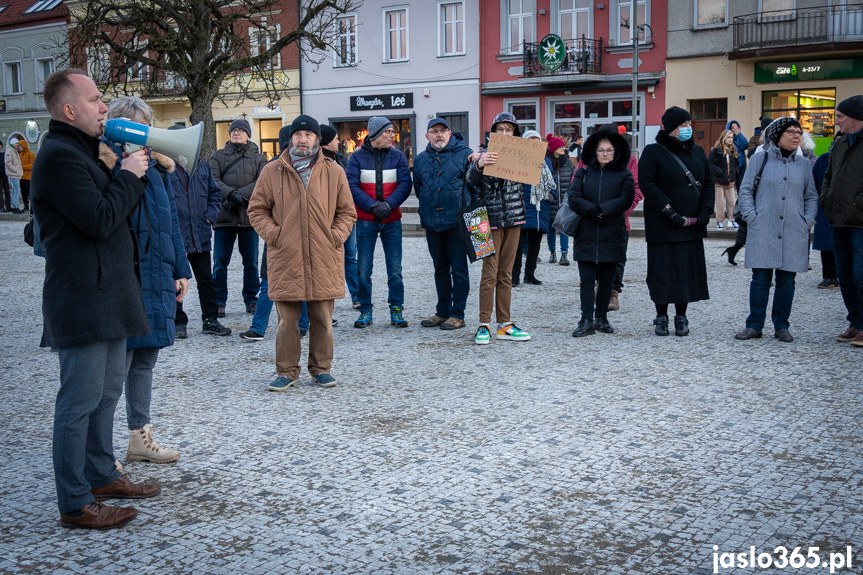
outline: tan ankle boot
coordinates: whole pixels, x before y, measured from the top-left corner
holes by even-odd
[[[126,457],[126,461],[145,461],[155,463],[167,463],[177,461],[180,455],[178,451],[165,448],[161,446],[152,438],[151,429],[151,424],[146,424],[143,429],[130,430],[130,439]]]
[[[609,303],[608,310],[619,310],[619,292],[613,289],[611,299]]]

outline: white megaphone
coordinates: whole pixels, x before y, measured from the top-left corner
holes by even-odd
[[[182,160],[186,161],[185,167],[190,173],[194,171],[196,167],[202,141],[203,131],[203,122],[192,127],[178,130],[170,130],[156,128],[133,122],[126,118],[116,118],[107,121],[104,132],[105,137],[112,141],[123,144],[130,144],[139,148],[131,148],[127,146],[126,151],[130,152],[143,147],[147,147],[172,158],[182,165]]]

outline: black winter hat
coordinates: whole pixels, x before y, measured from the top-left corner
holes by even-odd
[[[294,119],[294,120],[290,126],[290,135],[292,136],[295,131],[304,130],[310,131],[316,134],[319,140],[321,139],[321,130],[317,120],[307,115],[301,115]]]
[[[279,134],[279,153],[281,154],[282,152],[290,147],[291,140],[290,136],[291,130],[291,125],[281,127]]]
[[[843,114],[855,120],[863,120],[863,95],[855,95],[840,102],[837,107],[837,110]]]
[[[663,128],[666,132],[671,132],[687,121],[691,121],[691,115],[684,109],[673,105],[671,108],[667,109],[661,117],[661,121]]]
[[[238,118],[230,124],[229,131],[229,135],[234,129],[239,128],[245,131],[251,139],[252,134],[251,129],[249,122],[242,118]]]
[[[771,122],[764,133],[766,139],[777,145],[783,133],[789,128],[793,126],[801,127],[797,119],[790,117],[781,117]]]
[[[335,128],[327,124],[321,124],[320,127],[320,143],[322,146],[328,144],[333,141],[333,139],[337,137],[338,133]]]
[[[769,117],[765,116],[760,117],[761,124],[761,128],[762,132],[772,123],[773,119]]]

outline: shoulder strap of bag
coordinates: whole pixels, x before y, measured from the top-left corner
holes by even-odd
[[[677,163],[685,173],[690,182],[693,187],[700,190],[701,186],[701,182],[697,181],[691,172],[686,166],[680,159],[680,158],[665,146],[660,144],[660,147],[668,153]]]
[[[245,158],[242,154],[239,157],[234,160],[223,170],[221,174],[222,178],[238,163]]]
[[[769,158],[769,152],[765,150],[765,158],[760,167],[757,175],[754,180],[752,193],[754,198],[759,186],[764,169]]]

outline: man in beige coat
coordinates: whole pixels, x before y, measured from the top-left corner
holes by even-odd
[[[267,260],[269,297],[276,305],[279,318],[276,342],[276,358],[277,378],[268,386],[271,391],[284,391],[296,384],[300,373],[301,340],[298,325],[302,302],[307,301],[309,320],[309,354],[308,369],[314,380],[322,387],[334,387],[337,381],[330,373],[333,356],[332,319],[335,299],[345,296],[343,244],[350,234],[356,219],[356,213],[345,173],[338,164],[323,155],[320,149],[320,129],[317,120],[302,114],[290,125],[291,145],[278,158],[264,166],[249,203],[248,213],[251,224],[268,246]]]

